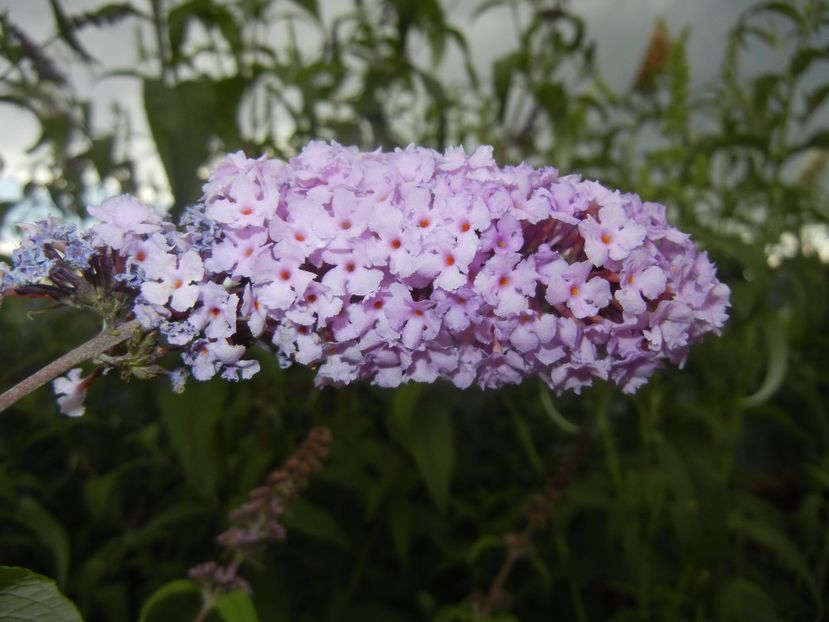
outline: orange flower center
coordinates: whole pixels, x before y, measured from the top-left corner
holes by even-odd
[[[570,295],[574,297],[579,295],[580,291],[581,290],[575,285],[570,287]]]
[[[608,245],[612,242],[612,238],[610,234],[604,233],[601,237],[601,241],[606,245]]]
[[[499,286],[503,287],[509,284],[510,280],[508,276],[501,276],[498,282]]]

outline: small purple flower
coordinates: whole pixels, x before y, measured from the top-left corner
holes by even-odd
[[[164,306],[169,301],[172,309],[176,311],[185,311],[194,305],[199,295],[200,287],[196,282],[201,281],[204,275],[204,265],[199,255],[193,251],[186,251],[177,261],[173,260],[160,269],[156,275],[157,280],[148,280],[144,282],[141,289],[144,299],[150,303]]]
[[[129,195],[119,195],[105,200],[98,206],[88,206],[88,213],[102,222],[93,226],[93,230],[105,245],[117,250],[121,249],[127,239],[137,235],[149,234],[160,230],[163,222],[161,216]]]
[[[499,254],[492,257],[474,279],[474,286],[481,292],[483,300],[494,307],[494,313],[498,316],[504,317],[516,314],[527,308],[527,297],[535,292],[537,284],[537,275],[533,263],[517,254]]]
[[[645,311],[646,307],[645,299],[654,300],[665,291],[667,276],[659,266],[653,264],[653,258],[645,253],[639,253],[630,257],[621,273],[620,289],[616,291],[615,297],[622,306],[626,313],[637,315]]]
[[[598,213],[599,218],[598,222],[589,216],[579,224],[580,231],[584,238],[584,246],[588,259],[596,266],[604,265],[610,259],[618,261],[624,259],[632,250],[640,245],[645,238],[646,232],[644,228],[629,218],[622,207],[616,204],[603,206]]]
[[[543,275],[542,282],[547,285],[545,299],[552,305],[566,304],[576,319],[580,319],[595,315],[610,302],[611,296],[609,282],[600,277],[589,278],[592,268],[591,263],[587,261],[569,264],[561,258],[539,269],[539,274]]]

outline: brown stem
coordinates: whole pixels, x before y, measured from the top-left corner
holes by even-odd
[[[0,395],[0,413],[16,402],[68,370],[88,360],[100,355],[131,337],[140,324],[138,320],[134,319],[103,331],[93,338],[50,363]]]
[[[544,526],[552,514],[553,504],[559,500],[567,486],[572,480],[585,455],[591,436],[589,428],[585,425],[580,436],[565,459],[547,480],[545,488],[533,498],[526,514],[527,521],[522,532],[517,534],[508,534],[505,538],[507,549],[507,556],[493,580],[480,608],[481,619],[487,620],[503,601],[505,594],[504,586],[519,560],[532,550],[532,538],[536,531]]]

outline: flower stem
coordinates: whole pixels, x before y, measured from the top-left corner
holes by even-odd
[[[93,338],[50,363],[3,393],[0,397],[0,413],[21,399],[68,370],[88,360],[96,357],[131,337],[140,324],[136,318],[111,328],[106,328]]]

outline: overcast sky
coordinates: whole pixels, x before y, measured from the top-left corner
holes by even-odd
[[[601,72],[612,85],[621,88],[629,85],[636,71],[656,18],[665,17],[672,34],[677,34],[686,26],[690,27],[689,53],[694,82],[701,86],[716,76],[724,53],[725,33],[752,0],[573,0],[571,6],[587,20],[589,37],[597,43],[597,61]],[[470,17],[481,0],[443,0],[450,21],[465,33],[477,66],[487,75],[493,60],[514,46],[514,38],[506,10],[495,9],[476,19]],[[0,184],[0,193],[7,194],[25,172],[25,149],[36,141],[38,128],[36,122],[25,113],[0,103],[0,155],[5,163]],[[138,137],[147,136],[146,123],[140,103],[140,87],[137,80],[128,78],[97,79],[89,70],[79,67],[72,73],[75,84],[84,84],[100,112],[109,109],[111,103],[117,101],[131,112],[134,131]],[[103,69],[136,67],[136,22],[128,20],[121,25],[102,29],[87,28],[83,32],[83,43],[100,62]],[[37,41],[43,41],[55,31],[48,0],[0,0],[0,9]],[[64,0],[63,4],[68,14],[78,13],[104,4],[104,0]],[[328,16],[351,5],[351,0],[318,0]],[[450,55],[442,69],[448,77],[461,71],[457,55]],[[139,160],[152,161],[152,142],[138,140]],[[157,183],[164,183],[159,170],[152,165],[145,168],[145,175]]]

